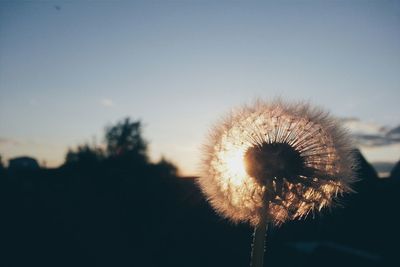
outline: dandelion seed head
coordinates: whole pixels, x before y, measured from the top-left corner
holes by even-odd
[[[213,207],[218,213],[234,222],[246,221],[256,226],[260,220],[261,216],[265,216],[272,223],[278,225],[288,220],[302,218],[334,203],[338,195],[351,190],[350,185],[354,181],[351,139],[338,121],[323,110],[304,103],[287,103],[280,100],[270,102],[258,102],[252,106],[245,106],[232,112],[214,126],[204,147],[204,155],[202,165],[202,177],[197,180],[203,192]]]

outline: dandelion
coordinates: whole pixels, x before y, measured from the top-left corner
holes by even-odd
[[[337,120],[321,109],[302,103],[286,103],[280,100],[270,102],[258,102],[253,106],[246,106],[232,112],[212,129],[209,139],[205,146],[203,162],[203,175],[198,181],[203,192],[214,209],[222,216],[234,222],[248,222],[255,227],[255,232],[252,257],[252,266],[261,266],[264,252],[264,242],[267,224],[280,225],[286,221],[301,218],[334,204],[339,194],[351,191],[350,186],[354,179],[352,168],[351,144],[349,136]]]

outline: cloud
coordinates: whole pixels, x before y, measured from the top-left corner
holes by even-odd
[[[115,106],[115,103],[113,102],[114,101],[108,98],[104,98],[102,99],[101,99],[100,103],[103,107],[110,108]]]
[[[341,119],[354,137],[356,141],[358,146],[370,147],[387,146],[400,143],[400,127],[392,128],[384,127],[378,124],[374,123],[360,121],[360,119],[352,118]]]
[[[400,126],[394,128],[384,127],[381,125],[375,123],[365,122],[355,118],[346,118],[341,120],[353,136],[356,142],[356,144],[366,158],[376,169],[381,176],[387,176],[387,173],[400,158]]]
[[[0,145],[19,145],[22,144],[18,141],[13,139],[8,138],[0,137]]]
[[[343,118],[345,119],[341,119],[344,123],[346,127],[350,130],[352,134],[369,135],[380,135],[384,133],[385,132],[385,128],[378,124],[369,122],[365,122],[360,120],[356,118]]]

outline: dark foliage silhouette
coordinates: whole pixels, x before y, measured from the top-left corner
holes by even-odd
[[[100,163],[105,158],[105,154],[103,150],[99,148],[93,147],[87,144],[83,145],[78,146],[76,150],[69,149],[66,155],[65,162],[66,165],[77,165],[88,166]]]
[[[390,177],[393,179],[399,179],[400,181],[400,161],[398,161],[392,170],[390,174]]]
[[[2,160],[2,156],[0,154],[0,171],[4,171],[4,165]]]
[[[81,146],[69,152],[64,165],[57,169],[42,169],[23,172],[5,172],[0,178],[1,236],[0,241],[1,249],[0,266],[209,266],[248,266],[252,229],[245,225],[234,226],[216,215],[204,200],[193,180],[177,177],[177,168],[165,158],[157,163],[149,162],[145,142],[142,136],[140,123],[125,120],[107,129],[112,129],[106,151],[90,146]],[[397,266],[399,261],[397,254],[400,222],[396,213],[400,191],[398,179],[378,179],[374,170],[358,152],[360,165],[357,171],[360,180],[355,185],[356,194],[347,195],[342,199],[343,207],[303,221],[293,221],[283,225],[277,232],[270,228],[266,266]]]
[[[140,121],[132,121],[128,118],[126,118],[122,121],[118,122],[115,126],[111,126],[106,128],[106,135],[105,137],[107,145],[107,152],[109,156],[114,157],[124,157],[135,156],[137,155],[146,158],[147,143],[142,137],[141,133],[142,129]]]
[[[5,168],[2,160],[2,156],[0,154],[0,179],[2,179],[5,174]]]
[[[8,169],[11,171],[21,171],[38,170],[40,167],[36,159],[27,156],[24,156],[15,158],[9,160],[9,164]]]

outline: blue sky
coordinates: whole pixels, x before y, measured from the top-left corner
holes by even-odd
[[[150,141],[150,152],[154,161],[163,155],[175,162],[184,174],[196,174],[201,145],[211,124],[224,113],[233,107],[253,100],[258,97],[268,99],[279,96],[295,100],[306,99],[331,111],[334,115],[342,117],[356,117],[365,122],[379,125],[396,126],[400,123],[400,1],[134,1],[0,1],[0,153],[5,159],[21,155],[31,155],[46,161],[48,166],[56,166],[63,161],[67,148],[95,139],[101,144],[104,126],[128,116],[142,120],[145,126],[143,135]]]

